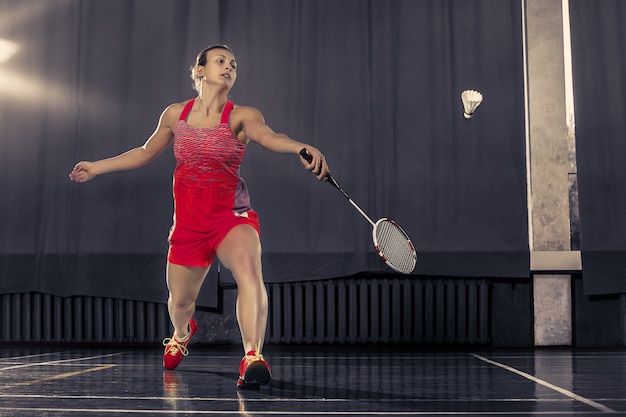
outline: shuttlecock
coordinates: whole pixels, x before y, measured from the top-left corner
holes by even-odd
[[[468,119],[472,118],[473,114],[478,106],[482,103],[483,97],[481,93],[477,91],[473,90],[466,90],[462,92],[461,97],[464,109],[464,118]]]

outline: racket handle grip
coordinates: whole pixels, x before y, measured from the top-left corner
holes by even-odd
[[[312,155],[310,154],[306,148],[303,148],[299,153],[306,161],[310,163],[313,159]],[[341,189],[338,184],[333,177],[329,174],[327,174],[326,177],[327,181],[334,187],[340,190],[342,190]]]
[[[301,152],[300,150],[300,154],[307,162],[311,163],[313,158],[306,148],[302,148]]]

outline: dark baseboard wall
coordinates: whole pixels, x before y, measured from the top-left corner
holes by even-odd
[[[420,278],[386,278],[353,279],[347,278],[311,282],[268,284],[270,307],[266,344],[341,345],[368,344],[407,344],[423,346],[486,347],[502,348],[534,346],[532,279]],[[60,297],[47,294],[21,293],[0,295],[0,341],[10,343],[126,344],[131,345],[159,345],[163,339],[172,335],[165,303],[154,303],[94,297]],[[573,346],[578,347],[612,348],[625,345],[626,295],[584,296],[581,276],[573,275],[572,280],[572,298]],[[236,289],[233,285],[220,288],[218,308],[199,308],[195,316],[200,325],[195,344],[240,344],[240,336],[235,311]]]

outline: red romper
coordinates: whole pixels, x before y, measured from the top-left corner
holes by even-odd
[[[251,209],[249,196],[244,180],[239,176],[240,166],[247,146],[236,138],[229,125],[229,116],[234,104],[229,101],[225,105],[219,126],[211,128],[196,128],[188,125],[186,121],[194,102],[193,98],[186,105],[174,129],[174,152],[177,162],[173,177],[174,221],[169,236],[169,248],[168,259],[171,263],[193,267],[205,267],[211,264],[216,255],[218,245],[232,228],[241,224],[249,224],[259,232],[258,215]]]

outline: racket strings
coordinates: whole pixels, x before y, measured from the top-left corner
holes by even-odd
[[[404,231],[394,222],[388,219],[377,222],[374,232],[375,243],[380,256],[391,266],[395,269],[401,272],[408,273],[412,272],[415,266],[416,258],[416,252],[410,240]]]

